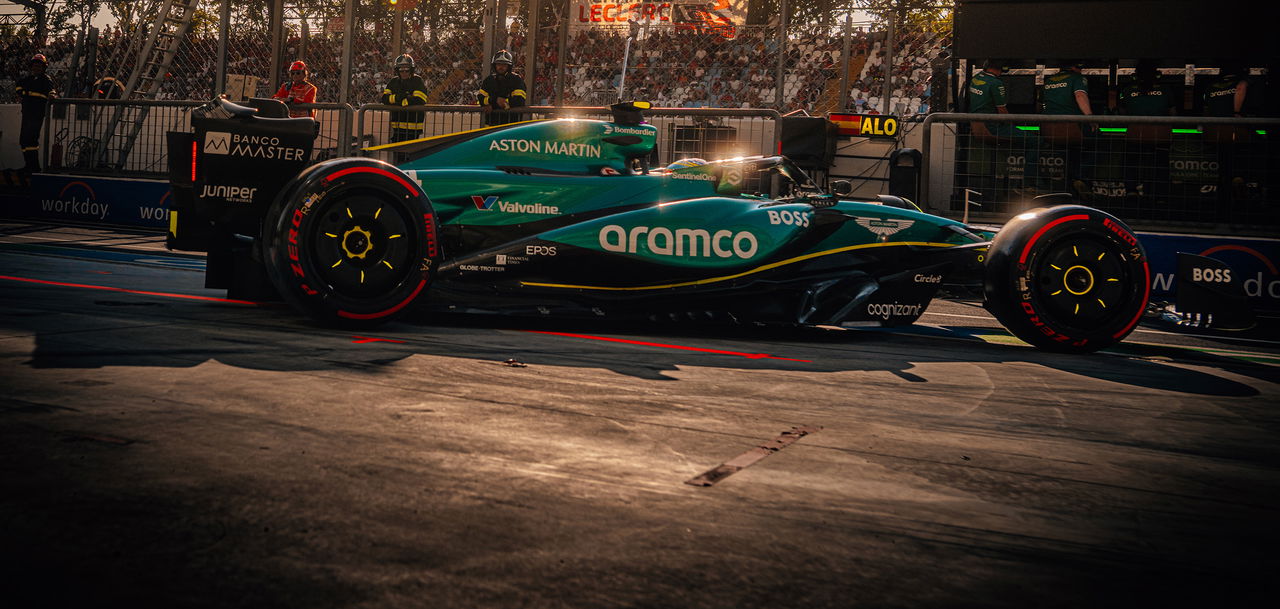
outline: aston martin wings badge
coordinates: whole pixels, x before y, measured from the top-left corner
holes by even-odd
[[[885,240],[890,236],[911,227],[915,222],[914,220],[896,219],[887,219],[863,217],[855,218],[856,223],[880,237],[881,240]]]

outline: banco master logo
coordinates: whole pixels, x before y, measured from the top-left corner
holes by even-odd
[[[544,205],[540,203],[530,204],[525,204],[514,202],[499,201],[495,194],[487,197],[471,196],[472,201],[476,209],[482,211],[493,211],[496,205],[497,210],[504,213],[519,213],[539,215],[560,215],[559,207]]]
[[[230,153],[231,143],[231,137],[229,132],[219,132],[209,131],[206,135],[203,151],[206,154],[215,154],[226,155]]]
[[[887,219],[860,217],[855,222],[868,230],[884,239],[903,230],[910,228],[914,224],[915,220],[895,219]]]

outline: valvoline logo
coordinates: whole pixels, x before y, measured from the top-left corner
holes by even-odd
[[[496,208],[499,212],[510,213],[519,213],[539,215],[560,215],[559,207],[545,205],[540,203],[528,204],[504,201],[500,201],[496,195],[491,195],[486,197],[476,196],[470,197],[477,210],[484,211],[492,211]]]

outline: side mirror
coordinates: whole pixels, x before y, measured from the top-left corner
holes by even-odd
[[[851,182],[847,180],[835,180],[830,184],[831,193],[840,196],[845,196],[851,194],[853,191],[853,187]]]

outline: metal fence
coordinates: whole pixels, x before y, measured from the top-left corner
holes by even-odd
[[[982,206],[974,209],[974,217],[1001,220],[1026,209],[1035,195],[1069,191],[1078,201],[1116,214],[1139,225],[1180,226],[1233,225],[1250,232],[1275,233],[1280,224],[1280,206],[1275,205],[1276,190],[1280,185],[1280,148],[1275,143],[1280,120],[1185,117],[999,115],[935,113],[924,121],[923,197],[935,213],[963,213],[966,198]]]
[[[52,102],[43,134],[44,140],[42,165],[48,172],[156,178],[167,177],[167,131],[191,131],[191,112],[204,104],[199,102],[180,101],[57,99]],[[316,161],[349,155],[353,152],[352,125],[353,110],[347,104],[328,104],[295,105],[295,110],[315,110],[318,128],[312,158]],[[138,119],[138,128],[132,142],[126,146],[118,126],[118,116],[127,121]]]

